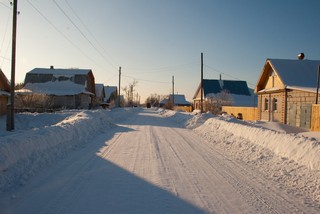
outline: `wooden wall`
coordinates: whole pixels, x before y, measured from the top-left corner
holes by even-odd
[[[236,118],[239,112],[240,114],[241,112],[243,119],[243,120],[247,120],[251,121],[258,120],[258,111],[257,107],[243,107],[227,106],[223,106],[222,108],[222,112],[225,112],[230,115],[233,114]]]
[[[311,126],[311,131],[320,131],[320,104],[314,104],[312,105],[312,109]]]

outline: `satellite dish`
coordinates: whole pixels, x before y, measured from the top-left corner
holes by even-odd
[[[303,60],[305,56],[304,53],[299,53],[298,55],[298,59],[301,60]]]

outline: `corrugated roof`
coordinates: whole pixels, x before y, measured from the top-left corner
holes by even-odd
[[[286,86],[312,87],[316,87],[317,79],[318,66],[320,65],[320,60],[301,60],[279,59],[268,59],[268,60],[273,68],[277,73],[282,81]]]
[[[250,91],[249,93],[248,87],[246,81],[239,81],[227,80],[223,80],[223,90],[226,90],[231,94],[241,95],[245,95],[250,96]]]
[[[247,85],[246,81],[236,80],[221,80],[213,79],[215,80],[204,79],[203,82],[204,97],[206,97],[207,94],[215,94],[219,93],[223,90],[227,90],[230,94],[242,95],[251,96]]]

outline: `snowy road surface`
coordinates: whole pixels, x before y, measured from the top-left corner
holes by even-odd
[[[298,197],[292,195],[284,189],[279,189],[275,183],[242,163],[228,158],[213,147],[212,143],[200,138],[193,131],[179,127],[177,123],[150,110],[142,110],[123,120],[119,121],[115,127],[107,129],[82,148],[74,150],[70,155],[47,168],[31,179],[24,185],[0,194],[0,213],[40,213],[137,213],[316,213],[317,210]]]

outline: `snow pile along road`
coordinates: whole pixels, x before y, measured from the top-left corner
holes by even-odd
[[[220,151],[234,159],[244,162],[252,167],[257,169],[267,177],[278,182],[280,187],[283,185],[288,189],[298,195],[302,192],[306,192],[312,200],[320,202],[320,146],[319,141],[312,137],[305,137],[298,134],[289,134],[282,130],[277,131],[268,129],[261,127],[257,124],[239,120],[227,115],[221,116],[215,116],[211,114],[202,114],[192,113],[192,117],[187,113],[162,110],[158,110],[159,113],[174,120],[183,126],[192,129],[202,137],[214,144]]]
[[[1,174],[0,179],[0,188],[3,186],[12,184],[16,182],[24,183],[27,178],[40,168],[45,165],[52,162],[58,158],[63,156],[69,151],[80,145],[90,141],[91,137],[112,125],[106,111],[98,111],[74,111],[69,114],[65,114],[69,117],[61,117],[62,121],[56,123],[48,126],[42,126],[23,131],[19,130],[8,135],[0,137],[0,170]],[[41,120],[41,115],[40,118],[32,118],[34,119],[38,119],[38,124]],[[22,117],[28,117],[29,115],[22,115]],[[35,121],[33,125],[36,125]]]

